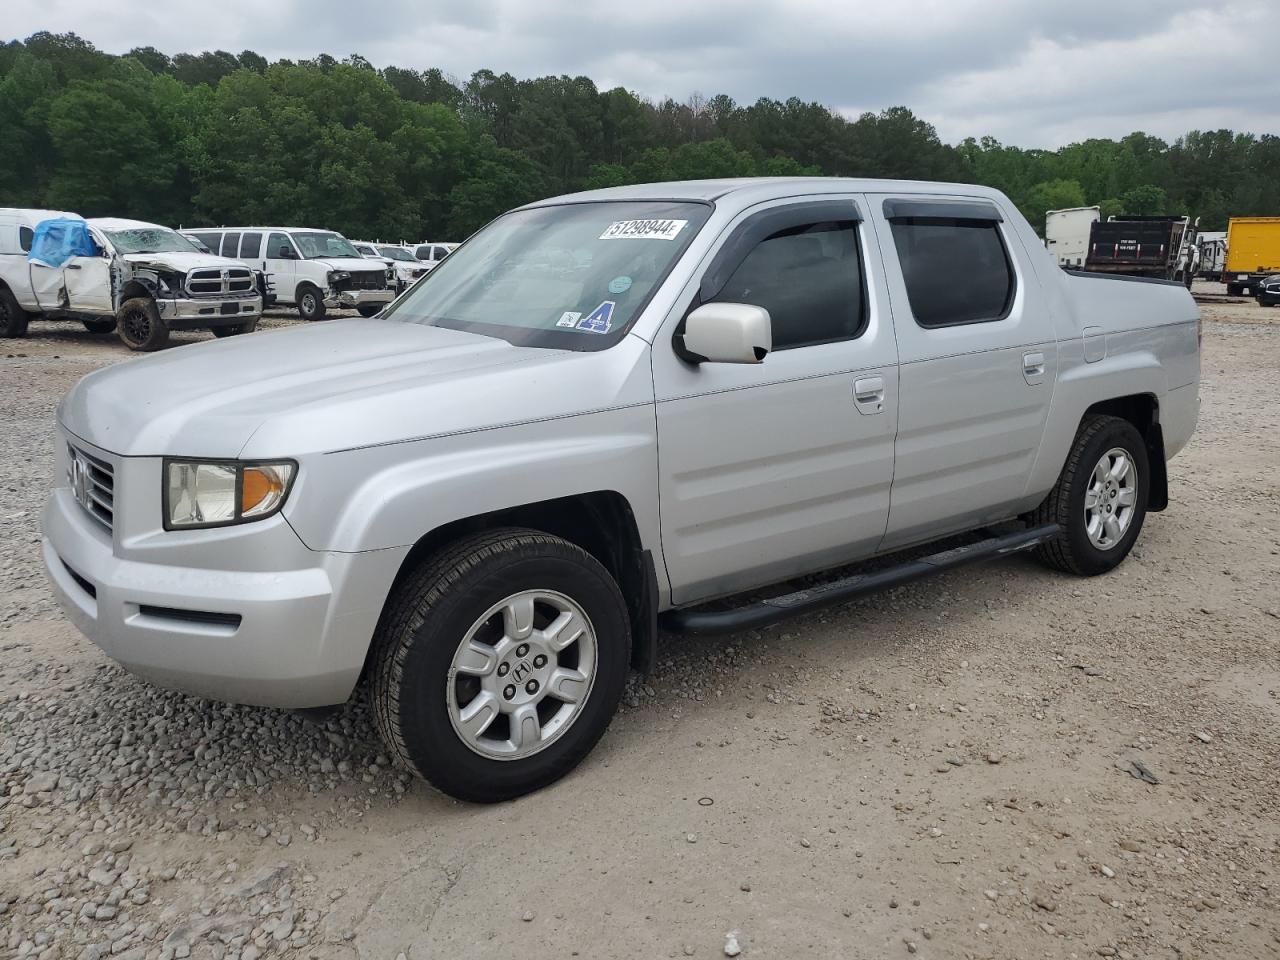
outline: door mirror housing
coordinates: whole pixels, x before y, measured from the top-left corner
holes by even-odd
[[[692,362],[737,363],[752,364],[762,362],[772,348],[771,319],[768,311],[762,307],[748,304],[725,302],[714,302],[699,306],[686,316],[681,344],[683,358]]]
[[[282,259],[296,259],[293,249],[287,245],[281,245],[277,252],[277,258]]]

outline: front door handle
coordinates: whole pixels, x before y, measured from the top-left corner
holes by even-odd
[[[78,270],[82,269],[81,265],[77,264],[67,264],[66,269],[71,270]]]
[[[1023,354],[1023,367],[1024,377],[1029,384],[1034,385],[1043,382],[1045,374],[1045,355],[1041,352],[1029,352]]]
[[[861,414],[868,415],[878,414],[883,411],[884,391],[884,381],[882,376],[871,376],[855,380],[854,387],[854,401]]]

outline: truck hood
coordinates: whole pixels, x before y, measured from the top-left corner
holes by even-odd
[[[477,430],[574,414],[653,399],[643,341],[630,336],[606,351],[582,352],[514,346],[503,340],[419,324],[379,319],[352,319],[203,342],[116,364],[88,375],[67,394],[59,408],[59,421],[74,435],[115,455],[244,458],[290,457]]]
[[[139,253],[123,255],[123,259],[131,265],[172,270],[185,274],[195,269],[206,268],[220,269],[230,266],[245,266],[242,262],[218,256],[196,252],[161,252],[159,253]]]

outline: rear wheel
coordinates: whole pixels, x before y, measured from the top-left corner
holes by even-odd
[[[307,321],[318,321],[325,319],[326,309],[323,298],[320,292],[314,285],[304,284],[299,287],[297,294],[297,307],[300,317]]]
[[[1130,422],[1111,416],[1092,416],[1083,421],[1057,484],[1033,515],[1037,524],[1057,523],[1063,532],[1036,548],[1037,556],[1050,567],[1081,575],[1097,575],[1113,569],[1127,556],[1142,528],[1147,507],[1150,475],[1147,448],[1140,434]]]
[[[0,287],[0,337],[16,338],[25,337],[28,331],[29,315],[22,308],[10,290],[6,287]]]
[[[1230,296],[1242,296],[1244,289],[1243,285],[1228,283],[1227,286],[1227,294]]]
[[[443,791],[464,801],[491,802],[514,798],[550,784],[572,770],[598,742],[620,701],[629,660],[630,630],[625,603],[615,581],[598,561],[574,544],[538,531],[510,528],[474,536],[446,548],[408,577],[388,602],[377,636],[372,688],[375,718],[381,735],[399,762]]]
[[[113,317],[102,317],[98,318],[87,318],[80,320],[88,332],[96,334],[104,334],[109,333],[115,330],[117,326],[117,320]]]
[[[123,302],[117,314],[117,331],[120,338],[132,351],[148,352],[160,349],[168,340],[169,332],[159,315],[158,309],[154,301],[147,297],[136,297]]]

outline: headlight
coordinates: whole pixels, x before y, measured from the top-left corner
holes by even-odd
[[[165,529],[186,529],[229,525],[261,519],[278,512],[285,501],[297,469],[296,464],[290,461],[267,463],[205,462],[178,460],[164,460],[164,509]]]
[[[348,279],[350,277],[350,273],[346,271],[329,271],[328,275],[328,282],[333,283],[337,281]]]

